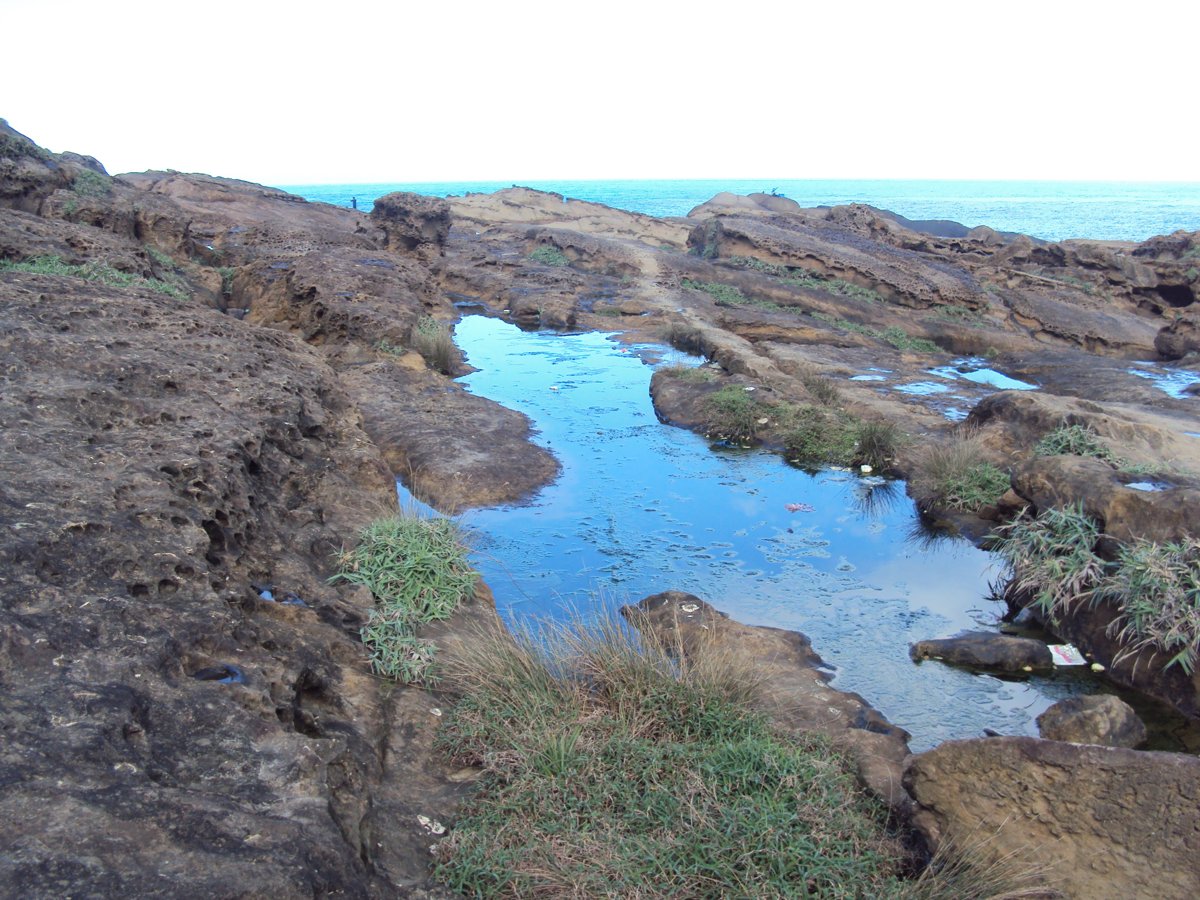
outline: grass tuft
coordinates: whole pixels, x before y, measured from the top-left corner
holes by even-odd
[[[541,245],[528,254],[528,259],[535,262],[548,266],[555,267],[564,267],[569,265],[570,261],[566,255],[559,249],[551,245]]]
[[[363,530],[356,547],[339,555],[337,572],[330,581],[343,581],[367,587],[375,598],[375,608],[360,634],[371,655],[373,666],[379,674],[408,681],[428,680],[434,649],[416,638],[416,628],[423,623],[448,618],[462,601],[473,596],[477,575],[470,567],[457,525],[449,519],[403,514],[375,521]]]
[[[458,361],[458,354],[449,326],[430,316],[422,316],[412,330],[410,340],[412,346],[425,360],[432,369],[446,375],[452,375]]]
[[[1113,452],[1101,442],[1096,432],[1087,427],[1076,424],[1061,426],[1043,436],[1035,446],[1034,453],[1039,456],[1072,455],[1094,458],[1114,463],[1118,460]]]
[[[924,509],[938,508],[974,512],[999,500],[1010,487],[1010,479],[1007,474],[983,458],[982,448],[975,437],[967,435],[956,437],[949,442],[930,444],[918,456],[915,472],[910,480],[912,494]]]
[[[180,283],[164,281],[118,270],[102,262],[94,260],[78,265],[67,263],[60,256],[50,255],[19,261],[0,260],[0,271],[11,271],[47,275],[74,277],[97,282],[114,287],[144,288],[179,299],[187,297],[188,293]]]
[[[705,426],[704,431],[707,436],[737,444],[749,444],[756,440],[760,432],[776,412],[773,406],[756,400],[753,393],[738,385],[729,385],[709,395],[704,401]]]
[[[896,885],[901,865],[881,806],[860,791],[843,756],[818,737],[780,735],[745,705],[758,689],[746,668],[719,654],[688,656],[638,640],[623,623],[609,615],[590,627],[576,622],[519,632],[514,640],[498,633],[470,658],[460,657],[457,683],[467,684],[466,695],[448,716],[437,744],[458,762],[485,768],[478,794],[466,804],[450,837],[436,847],[435,876],[450,888],[470,896],[818,896],[841,897],[877,895]]]

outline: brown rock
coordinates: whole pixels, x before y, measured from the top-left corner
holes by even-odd
[[[422,259],[429,260],[441,256],[450,226],[450,208],[445,200],[406,192],[395,192],[376,199],[371,214],[371,220],[382,229],[385,235],[385,245],[388,249],[408,253],[417,253]]]
[[[1045,671],[1054,668],[1053,658],[1046,644],[1038,640],[985,632],[975,632],[951,638],[919,641],[910,647],[910,656],[916,661],[933,659],[964,667],[990,669],[1013,673],[1025,671]]]
[[[1146,728],[1133,709],[1116,696],[1104,694],[1068,698],[1053,705],[1036,718],[1041,738],[1050,740],[1131,748],[1139,747],[1146,739]]]
[[[1069,898],[1121,897],[1190,898],[1200,895],[1200,835],[1195,812],[1200,804],[1200,760],[1192,756],[1073,744],[1027,738],[994,738],[949,742],[910,759],[904,778],[919,808],[914,821],[935,844],[944,839],[970,848],[984,865],[1009,856],[1048,867],[1048,883]]]

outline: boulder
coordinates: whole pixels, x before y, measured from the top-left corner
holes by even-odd
[[[1040,736],[1048,740],[1131,748],[1139,747],[1146,739],[1146,727],[1131,707],[1115,695],[1103,694],[1068,698],[1053,705],[1036,718]]]
[[[1200,836],[1196,811],[1200,803],[1200,758],[1182,754],[1141,752],[1127,749],[1063,743],[1019,736],[948,742],[910,759],[904,779],[918,807],[912,822],[935,847],[945,840],[966,848],[984,866],[1009,858],[1028,862],[1030,869],[1045,867],[1046,884],[1068,898],[1121,897],[1188,898],[1200,896]]]
[[[386,236],[385,244],[388,249],[406,252],[416,251],[422,258],[429,259],[441,256],[450,227],[450,207],[445,200],[406,192],[395,192],[377,199],[370,215],[373,222],[381,227]]]
[[[987,632],[973,632],[952,638],[920,641],[910,647],[910,656],[917,662],[928,659],[934,659],[951,664],[972,668],[983,668],[1007,672],[1045,671],[1054,668],[1052,656],[1046,644],[1037,640]]]
[[[1195,318],[1180,317],[1160,329],[1154,339],[1154,348],[1161,358],[1168,360],[1177,360],[1200,350],[1200,327]]]

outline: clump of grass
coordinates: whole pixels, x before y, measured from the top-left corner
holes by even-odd
[[[222,292],[226,297],[232,294],[233,281],[236,269],[230,266],[218,266],[217,270],[221,277],[221,288]]]
[[[748,299],[738,287],[716,282],[702,282],[685,279],[681,282],[684,288],[701,291],[713,297],[719,305],[728,305],[733,306],[744,305],[748,303]]]
[[[418,625],[449,617],[461,602],[473,596],[477,575],[470,567],[457,525],[449,519],[403,514],[371,522],[361,533],[356,547],[339,555],[338,570],[331,580],[366,586],[375,598],[375,607],[360,634],[378,674],[407,681],[428,680],[433,659],[433,648],[416,637]]]
[[[81,169],[74,178],[71,185],[71,190],[80,197],[97,198],[109,195],[112,190],[112,177],[87,169]]]
[[[757,401],[751,392],[740,386],[730,385],[711,393],[704,401],[705,433],[709,436],[737,444],[748,444],[757,439],[759,433],[776,412],[772,405]]]
[[[556,267],[562,267],[570,265],[570,261],[564,253],[556,247],[547,244],[539,246],[529,253],[527,258],[533,261],[547,266]]]
[[[913,493],[921,507],[925,510],[937,508],[973,512],[997,502],[1009,488],[1010,480],[1007,474],[983,458],[982,449],[977,440],[970,436],[959,436],[948,442],[929,444],[919,456],[915,472],[910,481]]]
[[[1091,428],[1076,424],[1061,426],[1043,436],[1035,446],[1034,453],[1039,456],[1072,455],[1094,458],[1109,462],[1117,462],[1115,454],[1101,442],[1097,434]]]
[[[1090,596],[1103,573],[1103,561],[1093,552],[1101,533],[1098,524],[1077,507],[1051,508],[1034,517],[1027,513],[998,529],[994,549],[1008,562],[1014,573],[1008,590],[1031,598],[1034,605],[1052,622],[1056,622],[1068,611],[1073,602]]]
[[[782,735],[745,705],[757,689],[744,666],[711,661],[711,656],[641,643],[619,622],[609,618],[590,628],[574,624],[518,633],[514,641],[498,634],[453,674],[466,695],[448,715],[436,745],[459,762],[485,768],[477,795],[464,805],[453,833],[435,848],[435,877],[453,890],[472,896],[826,896],[881,896],[898,887],[901,862],[886,828],[885,810],[858,788],[846,760],[826,741],[811,735]]]
[[[820,404],[826,406],[836,406],[842,399],[839,389],[831,379],[812,370],[805,370],[800,372],[800,379],[809,394]]]
[[[1026,597],[1053,623],[1062,620],[1077,603],[1107,601],[1118,610],[1108,632],[1123,644],[1118,659],[1148,651],[1166,655],[1165,669],[1177,665],[1191,677],[1200,653],[1200,541],[1194,538],[1174,543],[1160,543],[1139,539],[1121,547],[1114,562],[1107,562],[1095,552],[1101,536],[1099,525],[1078,506],[1043,510],[1036,518],[1026,515],[1001,528],[995,547],[1010,565],[1013,573],[1008,585],[1008,593]]]
[[[13,271],[47,275],[75,277],[115,287],[144,288],[176,298],[183,298],[188,295],[186,289],[176,282],[169,282],[120,271],[104,263],[93,260],[81,265],[68,264],[60,256],[48,255],[21,261],[0,260],[0,271]]]
[[[1141,540],[1121,549],[1115,571],[1102,580],[1098,588],[1098,596],[1115,601],[1122,612],[1110,627],[1132,655],[1148,649],[1162,652],[1169,657],[1165,667],[1179,665],[1189,677],[1194,673],[1200,649],[1200,540],[1192,538],[1180,542],[1159,544]]]
[[[667,376],[672,378],[690,383],[709,383],[716,379],[717,375],[712,369],[706,366],[689,366],[681,363],[677,363],[662,367],[661,371]]]
[[[809,271],[803,268],[795,268],[767,262],[752,257],[730,257],[729,264],[761,272],[778,278],[785,283],[797,288],[821,291],[839,296],[851,297],[871,302],[882,302],[884,298],[878,291],[864,287],[846,280]]]
[[[448,375],[452,374],[457,362],[457,350],[453,341],[449,326],[430,316],[423,316],[418,320],[411,333],[410,341],[413,349],[420,353],[430,367],[439,372]]]
[[[870,465],[873,469],[886,470],[894,460],[900,446],[904,439],[900,431],[894,423],[875,420],[859,422],[856,431],[856,442],[857,446],[856,461],[862,464]]]
[[[698,355],[703,355],[705,351],[705,343],[702,330],[696,326],[681,322],[674,321],[667,324],[662,331],[662,338],[671,346],[681,351]]]
[[[809,470],[818,468],[824,465],[851,465],[858,457],[858,423],[850,417],[837,411],[809,405],[801,405],[792,410],[783,437],[786,458],[794,464]]]
[[[897,326],[881,329],[819,312],[813,312],[811,317],[843,330],[864,335],[885,341],[896,349],[929,353],[941,353],[941,348],[935,343],[926,339],[912,336]]]

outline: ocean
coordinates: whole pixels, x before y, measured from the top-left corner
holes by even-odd
[[[1200,231],[1200,183],[1003,181],[709,179],[705,180],[531,181],[521,185],[655,216],[682,216],[723,190],[740,194],[777,191],[806,207],[862,202],[913,219],[948,219],[971,227],[983,225],[1049,240],[1084,238],[1103,240],[1138,241],[1179,230]],[[426,183],[283,185],[278,187],[310,200],[348,207],[356,197],[359,209],[369,212],[376,198],[397,190],[442,197],[473,192],[489,193],[513,185],[499,182],[432,182]]]

